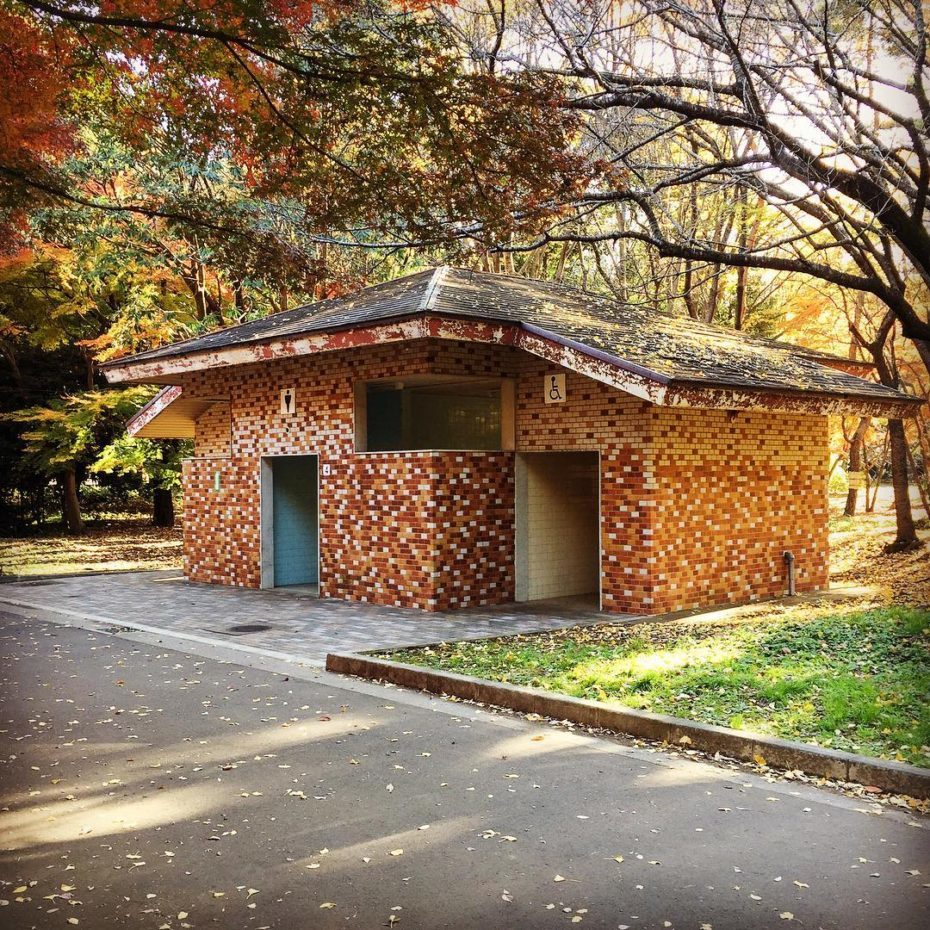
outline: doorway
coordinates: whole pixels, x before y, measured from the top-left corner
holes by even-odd
[[[516,459],[516,601],[526,601],[573,596],[595,596],[600,601],[600,545],[599,452],[542,452],[517,454]]]
[[[319,583],[319,503],[318,458],[314,455],[263,457],[261,482],[262,494],[261,518],[262,526],[261,564],[263,588],[302,588],[313,594]]]

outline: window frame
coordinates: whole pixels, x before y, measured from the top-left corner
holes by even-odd
[[[435,374],[412,375],[410,379],[390,377],[359,379],[353,382],[353,455],[399,455],[411,453],[455,452],[470,453],[490,453],[515,450],[516,400],[516,382],[514,378]],[[372,384],[397,382],[411,379],[420,384],[460,384],[468,381],[483,382],[498,381],[500,393],[500,445],[490,449],[447,448],[431,447],[391,450],[369,450],[368,445],[368,405],[367,401],[368,387]]]

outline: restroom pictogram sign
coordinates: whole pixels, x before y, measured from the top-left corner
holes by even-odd
[[[545,377],[544,390],[544,400],[546,404],[563,403],[566,398],[566,378],[564,373],[558,374],[550,374]]]
[[[281,388],[280,395],[280,414],[290,415],[294,413],[296,408],[296,391],[294,387]]]

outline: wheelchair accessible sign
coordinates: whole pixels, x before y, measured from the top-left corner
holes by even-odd
[[[564,403],[566,396],[566,375],[563,373],[548,375],[545,377],[544,390],[544,399],[546,404]]]

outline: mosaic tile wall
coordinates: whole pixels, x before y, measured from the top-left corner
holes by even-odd
[[[515,377],[517,451],[598,450],[601,463],[601,550],[602,605],[606,611],[645,613],[739,601],[781,593],[786,585],[781,552],[790,548],[797,557],[799,592],[826,586],[826,418],[818,417],[658,408],[568,371],[566,403],[546,405],[543,394],[544,377],[561,369],[509,347],[425,340],[415,343],[362,347],[341,352],[193,374],[184,383],[188,393],[230,397],[231,424],[221,406],[211,407],[198,424],[195,459],[186,464],[185,568],[193,580],[257,587],[260,583],[260,457],[266,455],[317,453],[320,457],[321,595],[427,609],[509,602],[514,598],[514,453],[454,452],[354,453],[353,384],[358,380],[428,373]],[[296,390],[296,412],[290,416],[279,413],[279,391],[287,386]],[[222,441],[224,423],[230,430],[229,442]]]
[[[185,568],[192,580],[255,587],[261,584],[260,499],[260,459],[265,455],[316,454],[320,456],[320,505],[321,595],[430,610],[513,601],[513,454],[502,452],[446,452],[354,453],[354,381],[426,373],[490,375],[515,358],[514,350],[501,348],[492,357],[484,346],[463,345],[440,352],[437,344],[426,342],[417,345],[372,347],[334,355],[287,360],[233,370],[198,373],[185,382],[185,390],[193,396],[229,396],[232,422],[227,458],[217,458],[223,421],[222,405],[214,405],[198,420],[194,459],[185,465]],[[280,390],[293,387],[296,401],[294,415],[280,414]]]
[[[653,429],[655,500],[653,531],[656,585],[650,610],[661,611],[727,603],[738,603],[786,593],[787,571],[782,554],[789,549],[794,555],[797,591],[826,590],[829,582],[828,496],[828,427],[827,418],[762,412],[655,408]]]
[[[652,499],[646,483],[652,405],[573,372],[566,372],[566,403],[545,404],[544,393],[545,376],[558,370],[533,357],[523,356],[517,392],[517,449],[523,451],[572,451],[593,450],[600,451],[601,541],[601,602],[603,610],[615,612],[648,612],[654,579],[648,560],[652,556],[651,539]]]

